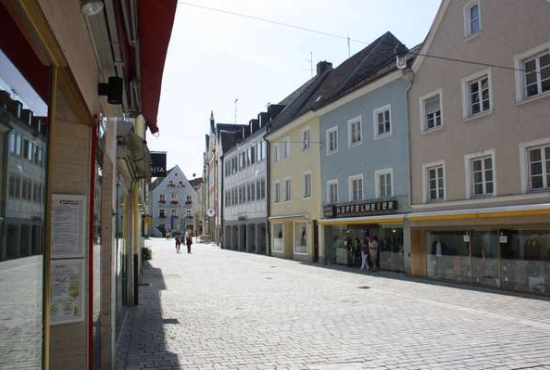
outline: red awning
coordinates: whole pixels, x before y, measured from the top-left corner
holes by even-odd
[[[140,64],[141,88],[141,96],[142,112],[152,133],[158,132],[157,121],[157,116],[161,90],[162,78],[166,55],[173,25],[177,4],[177,0],[139,0],[139,20]]]

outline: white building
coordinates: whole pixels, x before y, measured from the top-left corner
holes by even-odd
[[[166,178],[158,178],[151,184],[150,197],[150,209],[153,221],[152,220],[151,234],[155,236],[161,236],[169,231],[174,232],[184,232],[188,229],[195,233],[194,226],[194,220],[199,209],[199,198],[198,194],[179,167],[175,166],[167,172]]]

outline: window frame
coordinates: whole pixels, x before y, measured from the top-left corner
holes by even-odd
[[[535,149],[540,148],[542,149],[546,147],[550,146],[550,137],[544,138],[528,142],[520,143],[519,146],[520,168],[521,189],[522,193],[529,194],[542,193],[550,191],[550,181],[547,182],[549,186],[538,189],[532,189],[531,184],[531,177],[530,162],[529,151]],[[544,165],[543,167],[543,177],[544,175]],[[543,182],[544,185],[544,179]]]
[[[292,181],[291,177],[288,177],[283,179],[284,185],[284,191],[283,196],[284,194],[282,201],[283,203],[287,203],[292,201]],[[288,192],[288,200],[287,197],[287,190]]]
[[[329,204],[337,204],[339,200],[339,190],[338,179],[334,179],[332,180],[328,180],[326,183],[326,203]],[[334,202],[331,201],[331,185],[336,185],[336,201]]]
[[[310,126],[303,128],[301,131],[301,149],[303,153],[311,148],[311,126]],[[305,145],[306,143],[304,134],[306,134],[307,132],[307,148]]]
[[[519,103],[527,102],[550,96],[550,90],[544,92],[540,91],[537,95],[527,96],[527,83],[526,85],[524,66],[525,62],[538,57],[545,52],[550,53],[550,41],[546,41],[546,42],[524,52],[514,56],[514,66],[516,70],[515,74],[516,84],[516,103],[521,104]],[[537,86],[541,87],[539,77],[537,79]]]
[[[339,146],[338,143],[338,138],[339,140],[338,133],[338,126],[334,126],[326,130],[326,144],[327,142],[326,149],[326,156],[338,153]],[[336,138],[335,143],[336,143],[335,148],[334,150],[330,150],[330,134],[334,132],[336,134]]]
[[[275,180],[274,183],[273,192],[274,196],[273,199],[273,203],[281,203],[281,181],[279,180]]]
[[[420,133],[428,133],[436,131],[443,129],[444,125],[444,120],[443,97],[443,88],[438,89],[430,92],[424,95],[419,98],[420,114]],[[432,128],[427,128],[427,120],[426,115],[425,102],[435,96],[439,96],[440,108],[441,124]]]
[[[358,146],[360,146],[363,142],[363,132],[362,127],[363,129],[362,120],[362,115],[355,117],[347,121],[348,137],[348,148],[352,148]],[[357,123],[359,124],[359,139],[356,143],[352,143],[352,136],[353,131],[352,130],[352,126]]]
[[[290,137],[286,137],[283,141],[283,157],[281,158],[289,158],[291,155],[291,145]]]
[[[475,199],[482,198],[493,197],[497,196],[497,173],[496,164],[495,149],[491,149],[480,152],[466,154],[464,157],[465,165],[465,193],[467,199]],[[490,156],[492,163],[493,189],[493,193],[476,195],[474,191],[473,161],[486,158]],[[485,189],[485,179],[483,183]]]
[[[280,143],[274,143],[273,146],[273,162],[274,164],[279,163],[280,159],[279,144]]]
[[[377,140],[392,136],[393,132],[392,115],[391,108],[391,104],[387,104],[377,108],[373,110],[373,136],[374,140]],[[385,113],[387,110],[389,113],[389,131],[385,132],[381,134],[378,131],[378,115],[381,113]]]
[[[480,2],[479,0],[472,0],[465,4],[464,9],[464,37],[467,39],[480,34],[482,30],[482,18]],[[478,21],[479,27],[476,32],[472,32],[472,26],[471,9],[475,7],[476,5],[478,9]]]
[[[375,194],[376,198],[386,198],[390,198],[394,196],[394,183],[393,168],[384,168],[386,169],[382,169],[375,171]],[[389,174],[390,176],[390,187],[391,193],[390,195],[386,195],[383,197],[381,195],[380,181],[380,177],[384,175],[388,175]]]
[[[493,95],[492,76],[492,68],[487,68],[465,77],[461,81],[463,112],[463,119],[466,120],[473,119],[487,115],[491,114],[494,109]],[[473,82],[478,82],[482,80],[486,75],[488,80],[489,98],[489,104],[490,106],[488,110],[484,111],[483,110],[473,115],[471,107],[472,106],[471,99],[470,87]],[[480,106],[482,109],[481,89],[480,91]]]
[[[436,162],[427,163],[422,165],[423,181],[423,203],[433,203],[442,202],[447,200],[446,172],[446,164],[445,160],[435,161]],[[443,171],[443,199],[429,199],[429,170],[437,167],[442,167]]]
[[[352,175],[348,177],[348,201],[351,202],[359,202],[364,200],[365,198],[364,184],[365,182],[364,178],[364,174],[360,174]],[[354,200],[353,197],[353,181],[358,180],[361,179],[361,195],[360,199]]]
[[[307,171],[302,173],[302,199],[308,199],[312,198],[312,173],[311,171]],[[307,191],[306,193],[307,187],[306,176],[309,176],[309,195],[307,195]]]
[[[308,222],[306,221],[301,220],[297,220],[293,222],[293,253],[299,255],[308,255],[309,241],[310,234]],[[295,250],[297,246],[296,241],[296,225],[298,224],[305,224],[306,236],[306,246],[305,244],[306,251],[304,252]]]

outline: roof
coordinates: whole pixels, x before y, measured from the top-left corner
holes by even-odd
[[[193,188],[193,189],[197,190],[203,182],[203,178],[201,177],[190,180],[189,182]]]
[[[334,69],[323,87],[313,98],[316,102],[314,110],[368,83],[386,73],[396,69],[395,62],[395,48],[398,46],[404,46],[392,33],[388,31],[370,44]]]
[[[381,76],[380,71],[387,71],[395,69],[395,48],[399,45],[404,46],[391,32],[387,32],[373,42],[334,69],[328,70],[322,74],[314,77],[291,94],[286,99],[292,100],[271,124],[272,130],[276,130],[284,126],[300,116],[332,101]]]
[[[167,176],[168,178],[169,174],[178,166],[175,166],[168,170],[167,171],[165,177],[158,177],[151,183],[149,191],[153,191]]]

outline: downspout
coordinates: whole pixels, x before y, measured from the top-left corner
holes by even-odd
[[[411,157],[412,153],[411,148],[411,133],[409,107],[409,92],[412,87],[415,75],[411,68],[404,72],[404,77],[407,82],[408,80],[408,86],[406,87],[405,94],[406,118],[407,140],[406,144],[407,146],[408,160],[408,177],[409,181],[408,198],[409,209],[407,211],[408,214],[411,210],[412,200],[412,164]],[[407,254],[408,266],[409,270],[411,267],[411,251],[412,247],[411,242],[412,237],[410,227],[410,225],[408,229],[409,231],[409,250]],[[408,221],[408,217],[405,216],[404,227]],[[407,273],[407,269],[405,269],[405,263],[403,266],[406,275]]]
[[[220,197],[221,198],[220,215],[221,228],[220,243],[220,249],[224,249],[224,230],[225,225],[224,220],[224,170],[224,162],[223,157],[224,159],[223,153],[220,157],[221,169],[221,189],[222,189]]]
[[[270,131],[271,125],[268,123],[266,127],[266,133],[262,136],[266,143],[266,198],[267,202],[266,209],[266,234],[267,240],[266,247],[266,253],[268,256],[272,256],[271,235],[271,228],[269,220],[269,216],[271,213],[271,201],[270,203],[271,195],[271,184],[270,161],[270,144],[267,138]]]
[[[134,305],[139,305],[139,299],[138,295],[139,291],[139,282],[138,284],[139,276],[139,236],[140,232],[139,227],[139,210],[138,206],[139,194],[139,184],[136,180],[132,186],[132,213],[133,217],[132,226],[132,235],[133,248],[134,270],[133,268],[134,275]]]
[[[88,260],[88,369],[93,369],[94,351],[93,328],[94,287],[94,247],[94,207],[95,203],[94,199],[95,195],[95,178],[96,154],[98,143],[98,137],[97,133],[98,129],[98,120],[95,115],[92,127],[92,139],[89,188],[89,212],[88,245],[89,249]]]

